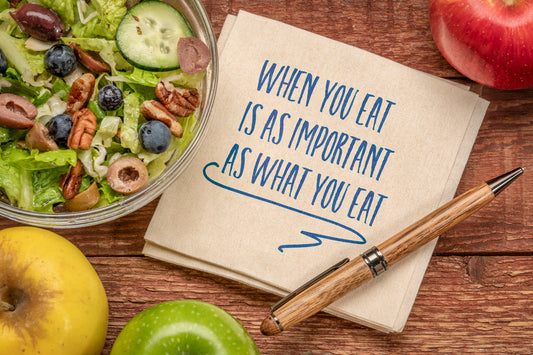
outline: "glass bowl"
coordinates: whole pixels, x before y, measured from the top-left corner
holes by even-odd
[[[24,210],[4,202],[0,202],[0,215],[14,221],[34,226],[63,229],[83,227],[105,223],[122,217],[144,206],[160,196],[167,187],[173,183],[186,168],[197,151],[204,138],[209,122],[210,113],[216,92],[218,73],[218,57],[216,43],[216,38],[213,32],[210,21],[203,6],[199,0],[167,0],[166,2],[177,8],[186,18],[195,35],[206,43],[211,52],[211,62],[208,67],[200,88],[202,100],[201,106],[197,109],[195,135],[180,157],[172,163],[158,176],[151,181],[149,185],[140,191],[112,204],[100,208],[78,212],[69,212],[47,213]]]

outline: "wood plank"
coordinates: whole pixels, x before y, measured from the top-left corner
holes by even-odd
[[[215,33],[219,33],[227,14],[237,14],[239,9],[280,21],[317,34],[352,45],[419,70],[443,77],[461,77],[461,75],[447,63],[439,52],[432,38],[429,23],[427,1],[396,2],[392,1],[337,1],[307,0],[287,1],[275,0],[257,1],[235,0],[204,0],[202,2],[211,20]]]
[[[503,91],[474,85],[474,90],[491,102],[490,106],[477,138],[457,192],[461,193],[474,186],[476,182],[483,181],[517,167],[523,166],[530,167],[520,178],[498,196],[492,203],[441,238],[436,249],[437,254],[489,254],[502,253],[531,254],[533,250],[533,108],[533,88],[514,91]]]
[[[157,205],[158,198],[147,205],[132,213],[117,220],[99,225],[82,228],[60,229],[48,228],[51,230],[63,236],[71,241],[87,256],[98,255],[104,256],[111,255],[140,255],[144,244],[143,236],[146,230]],[[23,225],[0,217],[0,229]]]
[[[223,278],[175,266],[144,257],[124,257],[120,258],[98,257],[90,258],[101,278],[107,291],[110,308],[110,320],[107,340],[104,353],[108,353],[115,338],[126,323],[138,312],[160,302],[176,299],[195,299],[213,303],[226,310],[241,322],[255,340],[262,354],[299,353],[318,353],[325,352],[333,354],[350,353],[374,354],[391,352],[402,354],[443,351],[453,353],[530,353],[533,348],[533,296],[533,265],[530,257],[483,256],[470,257],[452,256],[448,257],[434,257],[430,264],[406,327],[401,333],[387,334],[372,330],[322,312],[278,336],[266,337],[260,334],[259,327],[270,306],[277,301],[278,297]]]

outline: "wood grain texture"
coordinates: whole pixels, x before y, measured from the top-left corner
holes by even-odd
[[[483,207],[495,198],[491,188],[485,183],[469,190],[430,213],[425,217],[378,245],[378,249],[380,250],[388,264],[392,265],[403,258],[464,220]]]
[[[533,89],[502,91],[475,84],[464,78],[447,63],[439,53],[431,37],[426,0],[387,1],[313,0],[309,1],[267,0],[201,0],[212,22],[215,33],[219,34],[226,16],[242,10],[269,17],[366,50],[422,71],[472,86],[473,90],[491,102],[458,188],[457,194],[464,192],[485,180],[520,166],[529,167],[522,176],[485,208],[440,237],[404,332],[397,334],[383,334],[324,313],[319,313],[276,337],[265,337],[260,334],[258,327],[278,297],[216,276],[178,267],[141,256],[144,233],[157,204],[157,200],[129,215],[116,221],[88,228],[56,231],[69,239],[87,255],[102,278],[110,303],[109,329],[104,354],[108,354],[119,331],[135,314],[154,304],[171,299],[190,298],[206,301],[220,306],[241,321],[254,338],[263,354],[383,354],[452,353],[533,354],[533,173]],[[15,222],[0,217],[0,228],[16,226]]]
[[[297,294],[286,303],[282,305],[272,313],[277,319],[283,330],[286,330],[320,311],[350,291],[373,279],[372,273],[365,261],[359,256],[351,260],[347,263],[331,273],[327,275],[301,292]],[[274,335],[280,331],[273,326],[273,318],[269,316],[261,326],[262,332],[267,335]]]
[[[427,352],[470,353],[527,354],[533,347],[533,313],[533,265],[530,257],[502,256],[437,256],[432,259],[407,324],[402,333],[385,334],[321,312],[277,336],[267,337],[260,334],[259,328],[271,305],[279,298],[223,278],[175,266],[148,258],[128,257],[117,258],[105,257],[95,257],[90,259],[102,279],[108,295],[111,315],[108,336],[104,353],[108,353],[114,340],[124,325],[137,313],[150,306],[167,300],[187,298],[198,299],[213,303],[226,310],[240,321],[256,341],[262,354],[300,354],[304,353],[325,354],[409,354]]]
[[[266,1],[224,0],[220,1],[201,1],[210,15],[214,30],[218,34],[227,14],[236,14],[241,10],[268,17],[371,52],[420,70],[436,75],[448,77],[460,77],[459,73],[448,64],[439,53],[432,39],[429,23],[427,1],[331,1],[315,0],[305,1],[301,0],[291,1],[286,0]]]

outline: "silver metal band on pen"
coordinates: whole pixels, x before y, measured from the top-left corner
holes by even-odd
[[[370,269],[372,273],[373,277],[376,277],[387,270],[388,264],[384,257],[377,247],[374,246],[362,254],[361,256],[367,265]]]
[[[278,319],[272,312],[271,310],[271,314],[272,318],[273,319],[280,330],[281,331],[285,330],[284,329],[282,325]]]

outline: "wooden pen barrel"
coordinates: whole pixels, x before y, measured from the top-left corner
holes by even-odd
[[[486,184],[482,184],[467,191],[453,200],[445,204],[422,219],[392,237],[381,243],[378,247],[387,262],[389,266],[395,263],[413,251],[432,240],[462,221],[480,209],[494,199],[494,194],[491,188]]]
[[[373,278],[373,275],[360,255],[338,269],[333,273],[328,275],[302,292],[298,294],[288,303],[275,310],[272,315],[265,320],[261,327],[262,334],[271,335],[278,334],[281,330],[274,318],[278,320],[281,327],[285,329],[320,311],[330,304],[344,295],[350,290],[359,286]]]
[[[298,294],[289,302],[276,309],[261,325],[261,331],[268,336],[278,333],[318,312],[347,293],[373,278],[372,271],[362,257],[358,256],[334,272],[328,275],[302,292]],[[495,197],[491,188],[485,183],[469,190],[453,200],[445,204],[425,217],[379,245],[378,248],[389,266],[395,263],[410,253],[451,228],[483,207]]]
[[[443,233],[447,231],[483,207],[494,199],[495,195],[507,186],[517,177],[523,173],[524,168],[519,168],[514,170],[471,189],[452,200],[392,237],[347,263],[311,285],[277,308],[264,320],[261,326],[262,333],[266,335],[274,335],[318,312],[347,293],[373,278],[401,259]]]

